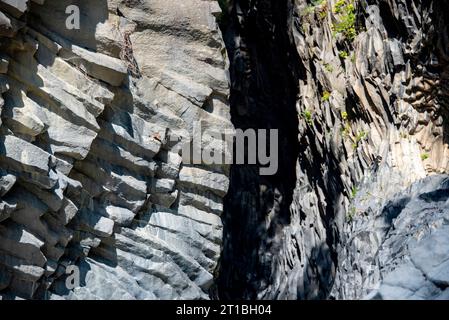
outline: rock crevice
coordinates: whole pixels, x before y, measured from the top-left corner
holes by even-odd
[[[448,299],[448,165],[448,16],[448,3],[435,0],[185,0],[181,2],[161,0],[107,0],[85,1],[53,0],[0,0],[0,299],[394,299]],[[198,124],[204,129],[200,149],[220,144],[236,129],[278,129],[278,171],[270,177],[259,174],[261,165],[193,164],[181,148],[191,140]],[[80,30],[66,28],[67,7],[74,3],[81,9]],[[80,269],[80,287],[71,290],[66,286],[67,270]],[[227,156],[225,148],[215,149],[220,156]]]
[[[422,186],[438,188],[432,177],[419,183],[422,178],[439,173],[447,173],[447,132],[445,122],[447,110],[445,76],[447,65],[447,40],[442,30],[447,30],[448,20],[441,15],[447,5],[439,1],[386,1],[382,0],[306,1],[260,1],[234,1],[226,38],[231,62],[231,110],[235,127],[288,127],[291,137],[297,135],[295,142],[286,144],[284,151],[296,164],[293,196],[285,197],[284,189],[272,182],[266,182],[250,167],[231,170],[231,188],[226,200],[224,221],[226,233],[221,273],[222,297],[231,298],[289,299],[358,298],[435,298],[443,294],[429,283],[429,290],[412,295],[398,289],[382,290],[388,283],[385,261],[379,262],[377,257],[384,254],[384,259],[400,259],[393,246],[402,241],[408,243],[408,234],[389,229],[398,224],[405,229],[407,219],[417,219],[420,229],[419,210],[411,211],[405,205],[416,196],[412,191]],[[431,198],[432,208],[424,209],[432,219],[448,213],[444,202]],[[398,267],[397,273],[405,279],[413,279],[420,272],[402,272],[398,262],[388,262],[388,273]],[[279,113],[287,114],[293,104],[298,121],[297,130],[291,117],[276,122]],[[279,198],[263,196],[267,185],[274,190],[278,189]],[[289,94],[274,95],[277,87],[293,88]],[[282,61],[280,65],[263,59],[263,55],[277,55],[273,60]],[[259,110],[274,120],[266,122],[263,116],[254,116]],[[399,256],[413,255],[413,244]],[[434,227],[437,236],[446,223],[441,222]],[[267,220],[274,233],[268,233]],[[228,290],[231,282],[239,284]],[[394,200],[402,196],[408,201]],[[283,172],[282,176],[285,180],[289,175]],[[264,90],[265,83],[271,90]]]

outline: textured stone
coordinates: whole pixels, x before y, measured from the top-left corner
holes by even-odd
[[[434,175],[415,183],[410,187],[395,194],[393,190],[399,187],[388,181],[368,181],[360,190],[361,195],[356,197],[354,204],[358,211],[352,222],[345,227],[342,250],[339,254],[339,268],[333,293],[337,298],[344,299],[376,298],[389,299],[434,299],[442,294],[447,284],[447,262],[449,255],[447,248],[449,237],[447,222],[448,208],[447,201],[449,176]],[[391,197],[379,199],[379,191],[390,187]]]
[[[88,74],[93,77],[106,82],[114,86],[119,86],[124,80],[127,74],[127,69],[125,65],[122,61],[100,53],[94,53],[80,47],[72,46],[69,51],[63,49],[60,55],[64,60],[70,61],[77,65]]]
[[[225,237],[218,282],[218,297],[229,299],[291,299],[362,298],[380,286],[383,278],[395,265],[388,260],[411,259],[413,249],[405,250],[401,244],[409,237],[402,233],[408,226],[391,226],[398,213],[408,225],[425,229],[427,221],[413,207],[402,210],[400,199],[394,200],[393,195],[402,193],[404,200],[415,197],[407,187],[416,184],[416,189],[426,184],[429,192],[438,190],[439,179],[416,183],[429,175],[448,172],[447,124],[443,120],[447,111],[447,39],[440,31],[448,29],[447,4],[440,1],[305,1],[235,0],[230,10],[225,37],[230,58],[232,121],[237,128],[279,128],[279,171],[272,177],[262,177],[255,166],[232,167],[230,186],[223,215]],[[386,298],[432,299],[446,294],[413,267],[399,267],[384,286]],[[441,217],[448,214],[445,205],[433,198],[416,208],[428,209],[429,217]],[[438,249],[433,257],[428,249],[427,268],[435,263],[435,269],[425,271],[443,281],[446,274],[437,268],[441,261]],[[448,246],[439,238],[441,251]],[[402,283],[409,281],[410,287],[402,288]],[[351,26],[352,12],[356,17]],[[440,229],[441,224],[431,228]]]
[[[223,166],[218,174],[212,166],[184,167],[180,147],[188,138],[195,121],[202,121],[209,129],[219,131],[231,127],[228,99],[222,98],[220,108],[204,110],[212,96],[226,97],[229,93],[225,50],[216,19],[218,4],[214,1],[190,0],[180,5],[164,1],[141,1],[131,6],[122,1],[79,2],[82,31],[66,29],[66,8],[72,1],[26,1],[0,0],[0,39],[3,43],[0,58],[0,167],[0,297],[4,299],[22,298],[31,299],[53,298],[58,299],[207,299],[218,262],[223,229],[219,216],[203,210],[208,205],[218,211],[227,188],[229,167]],[[81,269],[82,287],[71,290],[65,288],[65,269],[75,264]],[[195,200],[181,206],[178,199],[182,188]],[[186,177],[186,170],[191,170],[195,177]],[[165,28],[152,28],[155,22]],[[179,28],[186,21],[188,28]]]
[[[447,138],[448,41],[446,36],[448,4],[444,1],[398,0],[354,1],[356,23],[347,30],[349,0],[338,10],[335,1],[277,0],[229,1],[202,0],[78,1],[81,13],[81,30],[67,30],[65,10],[72,0],[0,0],[0,284],[0,299],[209,299],[330,299],[448,299],[448,176],[449,165]],[[272,176],[260,176],[259,165],[188,164],[183,161],[182,144],[190,141],[195,124],[200,123],[205,133],[201,146],[222,145],[219,138],[237,129],[279,129],[278,171]],[[81,288],[67,290],[65,269],[74,264],[81,270]],[[215,151],[221,155],[227,151],[220,147]]]
[[[215,193],[220,196],[224,196],[228,190],[229,184],[229,179],[225,175],[217,173],[208,172],[204,170],[199,168],[183,167],[179,175],[179,181],[181,184],[190,186],[201,189],[209,190]]]

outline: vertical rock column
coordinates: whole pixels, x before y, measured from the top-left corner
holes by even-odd
[[[369,268],[362,262],[351,269],[359,257],[346,255],[355,248],[344,249],[352,234],[347,232],[365,215],[372,215],[356,205],[363,194],[371,200],[370,190],[383,197],[402,191],[418,180],[434,173],[446,173],[448,169],[446,120],[447,106],[446,96],[447,40],[438,30],[447,30],[447,21],[440,14],[447,11],[447,5],[440,1],[325,0],[319,1],[243,1],[234,1],[227,35],[231,63],[232,89],[231,98],[233,121],[237,127],[254,128],[284,127],[288,141],[281,149],[287,162],[283,163],[282,182],[264,181],[252,167],[233,172],[225,223],[226,234],[223,261],[229,265],[222,268],[222,296],[234,298],[264,298],[309,299],[329,297],[337,276],[337,287],[353,281],[358,284],[371,281]],[[363,228],[357,228],[362,239],[365,235]],[[365,245],[368,252],[376,246]],[[230,289],[230,283],[238,284]]]

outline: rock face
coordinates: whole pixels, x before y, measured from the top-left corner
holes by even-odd
[[[221,249],[223,198],[229,184],[229,166],[188,165],[183,160],[181,146],[188,141],[196,120],[212,131],[232,130],[228,101],[229,91],[226,54],[215,16],[221,12],[216,1],[184,0],[182,8],[174,2],[160,0],[142,1],[75,1],[80,11],[80,30],[67,28],[66,22],[72,12],[66,10],[74,2],[69,0],[23,1],[1,0],[0,5],[1,61],[0,65],[1,111],[0,148],[0,298],[137,299],[207,299]],[[80,268],[81,287],[70,292],[66,287],[66,268],[74,265]]]
[[[177,1],[155,0],[0,0],[0,299],[398,299],[449,299],[449,214],[448,81],[449,77],[448,2],[435,0],[189,0]],[[260,176],[259,165],[220,165],[192,164],[183,145],[190,143],[198,124],[205,129],[200,149],[219,143],[234,129],[279,129],[278,172],[271,176]],[[74,266],[80,271],[79,287],[68,288]],[[76,30],[77,8],[80,14],[80,30]]]
[[[250,167],[232,169],[230,190],[225,203],[224,228],[226,234],[219,283],[219,296],[229,298],[271,299],[376,298],[434,298],[447,296],[445,280],[435,280],[434,274],[444,277],[447,267],[443,262],[449,257],[446,230],[448,212],[444,196],[421,201],[420,187],[427,193],[445,194],[442,178],[418,181],[429,175],[448,172],[447,117],[447,30],[449,22],[443,13],[448,11],[447,3],[440,1],[367,0],[279,1],[260,0],[255,1],[235,0],[225,38],[230,54],[232,83],[231,98],[233,121],[236,127],[283,127],[281,136],[285,143],[280,159],[284,171],[271,179],[262,178]],[[396,209],[400,196],[409,198],[410,208]],[[424,254],[432,238],[442,246]],[[390,211],[396,214],[382,225],[378,225]],[[415,243],[413,234],[423,240]],[[404,288],[401,281],[410,281]],[[430,259],[427,266],[419,264]],[[228,290],[232,282],[238,285]],[[423,213],[431,209],[430,216]]]
[[[339,269],[332,294],[335,298],[344,299],[449,299],[449,267],[448,263],[449,233],[449,176],[434,175],[416,183],[405,190],[388,199],[382,198],[382,190],[388,189],[392,181],[383,181],[377,178],[367,180],[354,201],[354,205],[361,216],[346,226],[343,232],[343,249],[340,253]]]

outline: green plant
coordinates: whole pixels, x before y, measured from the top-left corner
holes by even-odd
[[[315,6],[311,5],[309,5],[305,8],[304,12],[301,13],[301,16],[306,16],[311,14],[315,12]]]
[[[322,95],[322,96],[321,100],[324,101],[322,102],[329,101],[331,94],[330,92],[326,91],[324,91]]]
[[[356,149],[358,146],[360,142],[363,139],[367,136],[367,132],[365,131],[360,131],[362,132],[358,132],[357,135],[356,135],[352,145],[353,149]]]
[[[324,20],[327,16],[328,12],[328,6],[327,1],[324,1],[324,5],[323,3],[320,4],[320,8],[319,11],[318,16],[320,20]]]
[[[350,198],[353,199],[355,198],[358,192],[358,190],[356,186],[353,186],[351,189],[351,191]]]
[[[344,59],[348,58],[349,55],[347,51],[339,51],[339,54],[340,58]]]
[[[339,13],[340,13],[342,9],[346,4],[346,0],[338,0],[334,7],[334,12],[338,14]]]
[[[324,3],[328,1],[326,0],[312,0],[312,2],[311,2],[313,6],[320,6]]]
[[[330,64],[329,63],[325,63],[324,66],[325,70],[329,72],[333,72],[334,71],[334,67]]]
[[[324,20],[326,18],[327,14],[327,10],[323,9],[319,12],[318,16],[320,20]]]
[[[333,24],[333,31],[337,34],[341,34],[348,40],[352,42],[355,38],[357,34],[356,27],[355,29],[356,17],[355,8],[352,0],[341,1],[339,0],[334,8],[334,12],[340,14],[339,21]]]
[[[302,115],[306,122],[310,125],[312,125],[313,121],[312,123],[312,113],[308,110],[304,110],[306,111],[303,111]]]
[[[351,128],[350,124],[348,120],[348,115],[346,111],[342,111],[341,114],[341,115],[343,122],[343,127],[341,130],[343,138],[346,138],[350,136],[351,134]]]
[[[327,1],[325,0],[314,0],[305,8],[304,12],[301,13],[301,16],[304,17],[312,14],[315,13],[316,9],[320,7],[325,3],[327,4]],[[320,17],[320,19],[322,15],[324,11],[325,13],[323,14],[326,14],[327,9],[325,6],[324,9],[322,7],[319,13]]]
[[[428,153],[424,153],[422,154],[421,155],[421,160],[423,161],[429,158],[429,154]]]
[[[363,130],[359,132],[356,136],[356,142],[358,143],[367,136],[367,132]]]

